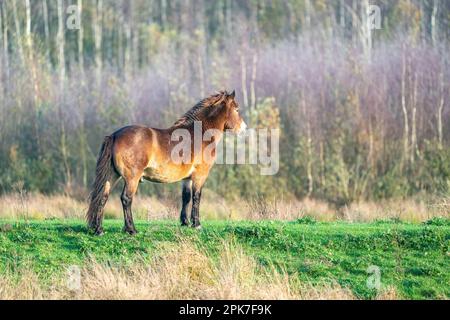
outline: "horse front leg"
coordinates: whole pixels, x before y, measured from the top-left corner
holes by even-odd
[[[210,167],[208,164],[203,166],[198,166],[195,170],[191,177],[192,185],[192,199],[191,222],[191,226],[194,228],[199,229],[201,228],[199,216],[199,211],[202,189],[204,184],[207,178],[209,173]]]
[[[206,179],[206,176],[193,176],[192,179],[192,201],[191,222],[191,226],[194,228],[200,229],[201,228],[199,216],[199,211],[201,196],[203,185]]]
[[[186,180],[182,182],[182,206],[180,216],[180,221],[182,226],[187,226],[189,221],[188,222],[187,213],[187,208],[189,205],[191,201],[192,195],[192,181],[190,180]]]
[[[199,229],[202,227],[201,226],[199,218],[199,210],[201,197],[202,187],[196,189],[194,186],[193,190],[192,199],[193,200],[191,216],[191,224],[193,228]]]

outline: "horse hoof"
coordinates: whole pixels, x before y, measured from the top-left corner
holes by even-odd
[[[132,236],[137,234],[137,230],[133,229],[125,229],[125,227],[123,231],[129,234],[129,235],[133,235]]]
[[[191,227],[197,230],[201,230],[202,228],[202,226],[200,225],[194,225]]]
[[[183,227],[187,227],[188,226],[188,222],[184,221],[185,222],[181,222],[181,226]]]
[[[103,230],[96,230],[94,233],[95,236],[103,236],[104,234]]]

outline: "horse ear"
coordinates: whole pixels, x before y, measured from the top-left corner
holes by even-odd
[[[229,93],[229,97],[234,98],[235,98],[235,91],[234,89],[231,93],[230,95]]]

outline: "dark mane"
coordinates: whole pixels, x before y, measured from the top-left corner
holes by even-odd
[[[178,120],[172,125],[174,126],[187,125],[191,124],[195,121],[202,121],[199,117],[202,112],[205,108],[210,107],[216,106],[220,102],[228,95],[227,91],[221,91],[216,94],[214,94],[200,101],[196,104],[189,110]]]

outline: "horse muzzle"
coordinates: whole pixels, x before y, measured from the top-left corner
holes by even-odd
[[[244,133],[245,133],[245,132],[247,128],[247,126],[245,122],[243,121],[241,121],[240,125],[237,131],[237,134],[240,135]]]

